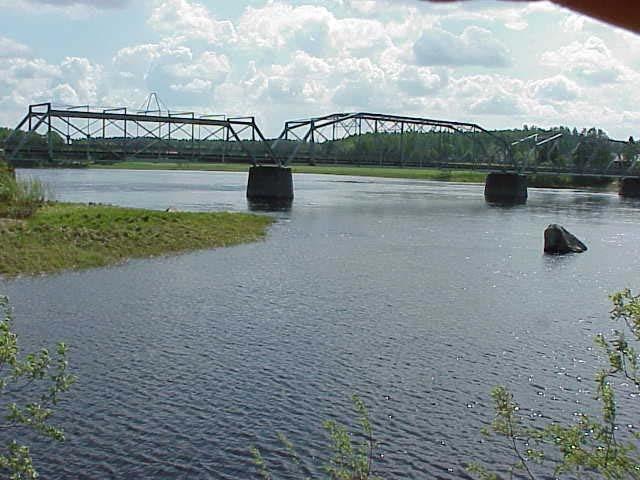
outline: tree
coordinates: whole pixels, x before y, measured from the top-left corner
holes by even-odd
[[[613,306],[610,318],[621,325],[621,330],[615,329],[611,336],[597,335],[595,341],[608,359],[608,365],[596,373],[595,378],[597,397],[602,408],[598,417],[581,413],[574,424],[551,423],[541,428],[523,426],[519,405],[508,390],[503,386],[496,387],[491,393],[495,408],[495,417],[489,432],[506,438],[515,458],[511,471],[519,470],[530,480],[536,479],[537,472],[552,464],[554,477],[565,475],[592,478],[619,479],[640,479],[640,457],[638,449],[639,433],[624,436],[616,422],[620,405],[616,402],[616,392],[626,387],[636,394],[640,393],[640,356],[634,345],[640,344],[640,295],[633,296],[630,289],[611,295]],[[472,465],[469,470],[486,480],[500,478],[496,475],[481,465]]]
[[[60,394],[67,391],[74,382],[74,377],[67,373],[67,346],[63,343],[58,344],[54,356],[46,349],[22,356],[18,343],[18,336],[13,330],[12,312],[7,297],[0,296],[0,412],[4,411],[0,425],[0,429],[6,432],[24,432],[25,427],[45,437],[60,441],[65,438],[62,430],[50,423],[54,406],[58,403]],[[13,480],[34,479],[38,476],[30,455],[30,448],[16,440],[10,440],[0,452],[0,474]],[[27,395],[34,400],[25,403],[17,404],[17,397]]]
[[[638,146],[634,140],[633,136],[630,136],[622,151],[622,156],[625,162],[630,164],[634,161],[637,155],[639,150]]]
[[[373,474],[374,450],[376,443],[373,437],[373,430],[365,403],[355,394],[352,398],[353,405],[358,417],[358,422],[360,426],[361,443],[354,443],[351,434],[346,427],[333,421],[326,421],[323,425],[331,440],[330,449],[332,456],[325,464],[324,470],[329,480],[383,480]],[[263,480],[271,480],[271,475],[266,463],[257,448],[253,447],[251,451],[254,463]],[[300,468],[300,460],[292,443],[283,434],[278,433],[277,437],[285,448],[291,465]]]

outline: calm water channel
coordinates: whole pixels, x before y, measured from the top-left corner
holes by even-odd
[[[0,282],[0,292],[11,295],[19,333],[30,348],[63,339],[72,346],[70,361],[79,381],[56,415],[69,437],[63,445],[34,444],[35,458],[43,478],[256,478],[248,447],[259,446],[277,478],[301,478],[283,468],[284,455],[275,434],[283,431],[300,450],[304,470],[318,471],[325,441],[321,424],[324,419],[351,420],[350,397],[354,392],[366,399],[379,440],[377,472],[392,478],[465,478],[464,462],[489,458],[503,462],[506,450],[499,444],[484,441],[478,430],[493,418],[488,390],[498,382],[510,386],[535,419],[541,410],[564,420],[594,404],[591,377],[599,361],[592,347],[593,334],[609,327],[607,294],[626,286],[637,286],[640,256],[640,203],[621,200],[615,194],[531,189],[528,204],[510,209],[485,204],[482,186],[298,174],[294,179],[297,197],[290,212],[269,213],[278,217],[265,242],[172,257],[130,261],[122,266]],[[59,200],[104,202],[122,205],[162,209],[246,211],[245,174],[228,173],[40,170],[18,172],[50,182]],[[561,223],[590,246],[585,254],[556,257],[542,256],[542,231],[550,223]]]

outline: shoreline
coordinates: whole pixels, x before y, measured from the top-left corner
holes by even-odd
[[[266,236],[267,229],[274,221],[271,217],[247,213],[211,212],[168,212],[103,205],[64,203],[53,202],[41,207],[32,217],[21,219],[0,218],[0,244],[4,246],[0,251],[0,278],[12,278],[23,275],[34,275],[115,265],[137,258],[148,258],[230,246],[261,240]]]
[[[367,177],[438,181],[458,183],[484,183],[488,173],[470,170],[448,170],[424,168],[376,167],[367,166],[291,165],[293,174],[317,174]],[[122,162],[111,165],[89,165],[89,169],[122,170],[162,170],[195,171],[246,172],[250,165],[233,163],[186,163],[164,162]],[[610,179],[604,179],[596,177],[576,177],[569,175],[548,175],[530,174],[528,178],[528,186],[532,188],[549,188],[566,189],[595,188],[602,191],[615,191],[616,180]]]

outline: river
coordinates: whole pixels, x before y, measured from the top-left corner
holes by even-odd
[[[637,287],[640,256],[640,204],[609,193],[530,189],[527,205],[502,208],[485,204],[482,185],[297,174],[292,210],[268,213],[278,218],[265,241],[229,248],[127,262],[113,267],[30,278],[0,280],[0,293],[9,294],[15,309],[16,328],[29,349],[63,340],[71,345],[70,363],[79,380],[60,406],[54,418],[67,430],[64,444],[33,442],[34,459],[43,478],[211,478],[222,479],[257,478],[248,448],[258,446],[277,478],[302,478],[283,466],[284,450],[275,438],[282,431],[298,447],[304,472],[318,471],[327,448],[322,423],[325,419],[353,422],[350,395],[359,394],[368,406],[378,441],[376,471],[388,478],[465,478],[464,463],[491,458],[497,465],[507,460],[505,444],[485,440],[478,430],[493,419],[489,391],[495,384],[506,384],[528,408],[522,410],[533,420],[542,413],[569,421],[574,411],[594,408],[592,374],[600,364],[591,340],[595,333],[609,328],[607,295],[626,286]],[[159,209],[246,211],[246,174],[222,172],[41,170],[19,172],[20,176],[34,176],[50,184],[59,200],[105,203]],[[589,246],[587,253],[564,256],[542,255],[542,233],[548,223],[560,223]]]

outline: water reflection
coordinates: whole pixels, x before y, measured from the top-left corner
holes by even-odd
[[[267,200],[263,199],[259,200],[251,199],[247,199],[247,205],[249,210],[256,213],[263,212],[290,212],[293,204],[293,199],[273,199]]]

